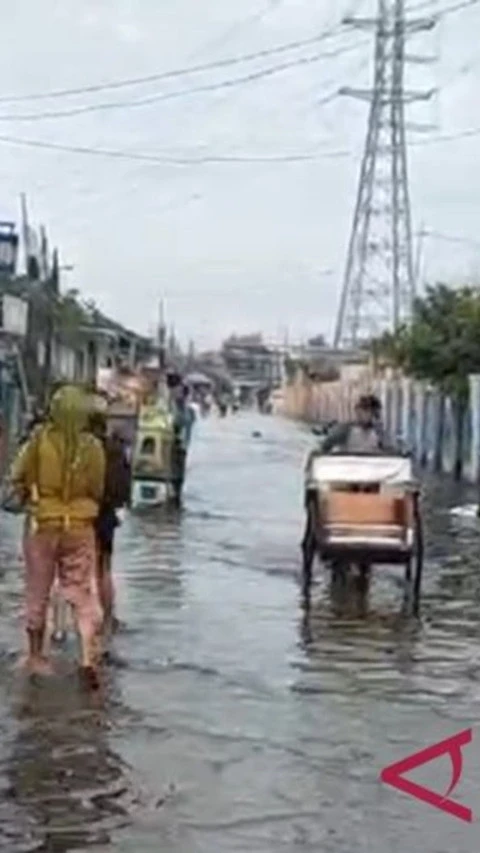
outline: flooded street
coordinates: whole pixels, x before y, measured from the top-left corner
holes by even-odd
[[[0,849],[16,853],[31,851],[124,851],[130,853],[273,853],[301,851],[320,853],[407,853],[471,853],[479,849],[478,830],[378,783],[383,766],[472,725],[480,716],[480,523],[452,519],[447,506],[465,499],[438,483],[428,490],[426,512],[428,549],[421,624],[401,616],[402,593],[399,570],[377,570],[366,606],[354,600],[341,613],[333,606],[326,577],[319,569],[310,624],[305,626],[299,604],[299,544],[302,533],[302,465],[313,438],[298,426],[272,418],[243,414],[236,417],[201,421],[194,437],[183,513],[130,517],[119,534],[116,570],[120,616],[127,626],[116,638],[103,701],[83,696],[69,670],[47,687],[23,687],[11,671],[20,646],[21,574],[17,519],[1,518],[0,739]],[[480,757],[474,747],[465,753],[464,778],[452,796],[475,811],[480,795]],[[421,778],[441,792],[448,790],[451,773],[445,758]]]

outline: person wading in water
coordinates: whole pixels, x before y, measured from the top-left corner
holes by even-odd
[[[195,413],[188,401],[189,393],[189,387],[181,383],[177,388],[173,406],[174,426],[174,438],[172,452],[173,484],[174,492],[174,499],[177,506],[180,506],[185,474],[187,455],[191,439],[192,432],[195,421]]]
[[[104,617],[104,636],[110,635],[119,625],[114,610],[115,599],[112,575],[112,559],[115,530],[120,524],[116,511],[129,504],[130,497],[131,471],[126,455],[122,438],[117,432],[108,437],[106,416],[98,411],[91,414],[89,420],[89,429],[101,443],[104,449],[106,462],[105,489],[95,524],[97,548],[97,584]]]
[[[85,431],[88,414],[85,394],[77,388],[65,386],[53,395],[46,423],[37,428],[14,462],[11,477],[12,484],[24,503],[31,522],[24,543],[26,567],[26,622],[28,641],[28,654],[24,665],[30,674],[48,675],[52,671],[50,662],[42,655],[47,612],[54,579],[57,572],[64,598],[74,610],[81,643],[81,671],[90,686],[98,687],[97,660],[95,656],[95,642],[101,622],[101,609],[94,583],[96,553],[94,525],[103,496],[105,476],[105,454],[99,441]]]

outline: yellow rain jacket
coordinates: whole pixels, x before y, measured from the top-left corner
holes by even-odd
[[[28,512],[36,526],[61,528],[65,529],[91,524],[97,516],[104,489],[105,473],[105,455],[101,443],[86,431],[88,412],[85,395],[78,388],[66,386],[53,396],[47,424],[37,429],[20,452],[13,466],[11,478],[19,493],[25,495]]]

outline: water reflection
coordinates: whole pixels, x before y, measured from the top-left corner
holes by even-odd
[[[128,811],[129,785],[124,764],[108,745],[108,716],[104,710],[92,708],[73,682],[67,685],[64,680],[41,687],[28,686],[23,691],[16,709],[17,730],[5,767],[8,786],[4,794],[16,814],[14,830],[3,820],[2,833],[9,836],[11,853],[24,848],[26,831],[29,837],[30,850],[46,850],[58,853],[84,848],[90,844],[108,844],[113,830],[129,825]]]
[[[329,691],[342,696],[368,691],[386,696],[393,690],[401,691],[404,679],[414,672],[417,649],[422,636],[422,627],[420,622],[411,618],[406,608],[390,609],[376,602],[371,590],[359,587],[353,577],[350,583],[343,585],[333,584],[320,600],[316,601],[308,614],[304,614],[299,622],[299,643],[305,657],[294,664],[301,674],[292,688],[298,692],[322,692]]]
[[[185,548],[185,526],[183,514],[164,507],[160,507],[150,511],[133,515],[128,519],[118,538],[118,545],[115,557],[115,566],[120,588],[129,594],[124,596],[129,624],[134,625],[140,615],[143,623],[144,617],[149,618],[152,606],[161,601],[163,606],[174,608],[181,606],[183,594],[184,554]]]

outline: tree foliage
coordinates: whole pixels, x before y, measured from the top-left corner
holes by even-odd
[[[316,382],[331,382],[339,379],[340,374],[337,366],[328,359],[319,357],[311,359],[299,358],[294,358],[286,356],[284,362],[285,371],[288,381],[292,382],[300,371],[304,377]]]
[[[339,371],[336,365],[328,359],[319,357],[310,360],[304,364],[304,370],[308,376],[315,381],[324,382],[329,382],[338,380],[341,377]]]
[[[434,383],[446,394],[463,403],[468,397],[468,375],[480,371],[480,292],[470,287],[455,289],[442,284],[428,288],[424,297],[416,300],[412,321],[408,326],[404,326],[395,334],[387,334],[372,343],[373,356],[379,361],[401,368],[408,375]]]
[[[308,345],[312,347],[326,347],[326,343],[325,336],[321,334],[318,334],[308,340]]]
[[[86,325],[88,318],[87,314],[80,302],[78,298],[78,292],[74,290],[70,290],[63,294],[54,295],[52,298],[52,309],[54,313],[54,320],[55,330],[65,344],[75,345],[80,336],[82,328]]]
[[[293,381],[297,373],[299,365],[298,360],[295,359],[288,355],[284,358],[284,365],[286,376],[288,381]]]

